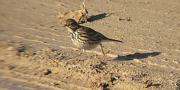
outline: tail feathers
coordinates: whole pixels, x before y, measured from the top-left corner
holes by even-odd
[[[113,39],[109,39],[108,37],[107,41],[110,41],[123,43],[123,41]]]

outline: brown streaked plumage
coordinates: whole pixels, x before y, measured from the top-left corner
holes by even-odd
[[[70,31],[72,41],[74,45],[80,49],[89,50],[90,50],[98,46],[99,45],[100,45],[103,55],[104,53],[102,45],[102,42],[107,41],[121,42],[122,44],[122,41],[113,39],[111,39],[96,31],[91,28],[79,25],[74,19],[67,19],[65,25],[68,29],[69,33]]]

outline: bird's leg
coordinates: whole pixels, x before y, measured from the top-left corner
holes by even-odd
[[[84,49],[80,49],[80,55],[81,55],[86,51]]]
[[[80,56],[87,51],[84,49],[80,49],[80,53],[79,56]]]
[[[105,53],[104,52],[102,43],[100,43],[101,50],[103,55],[105,56]]]
[[[85,49],[82,49],[82,53],[86,52],[85,51]]]

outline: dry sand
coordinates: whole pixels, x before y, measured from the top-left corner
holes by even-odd
[[[81,3],[80,0],[0,0],[0,89],[3,90],[103,90],[171,90],[180,90],[180,64],[180,0],[87,0],[86,5],[90,15],[91,22],[82,25],[88,26],[100,32],[109,37],[124,41],[124,44],[114,43],[103,43],[106,53],[108,53],[105,57],[99,54],[101,53],[99,48],[81,54],[81,51],[76,50],[72,44],[66,29],[59,24],[56,16],[59,12],[63,13],[69,10],[78,10]]]

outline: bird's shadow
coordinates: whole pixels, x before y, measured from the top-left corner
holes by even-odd
[[[88,21],[91,22],[102,19],[108,17],[114,13],[100,13],[102,14],[93,15],[88,18]]]
[[[113,60],[117,61],[127,61],[137,59],[142,59],[150,57],[154,57],[161,54],[161,52],[150,52],[146,53],[136,53],[123,56],[119,56]]]

